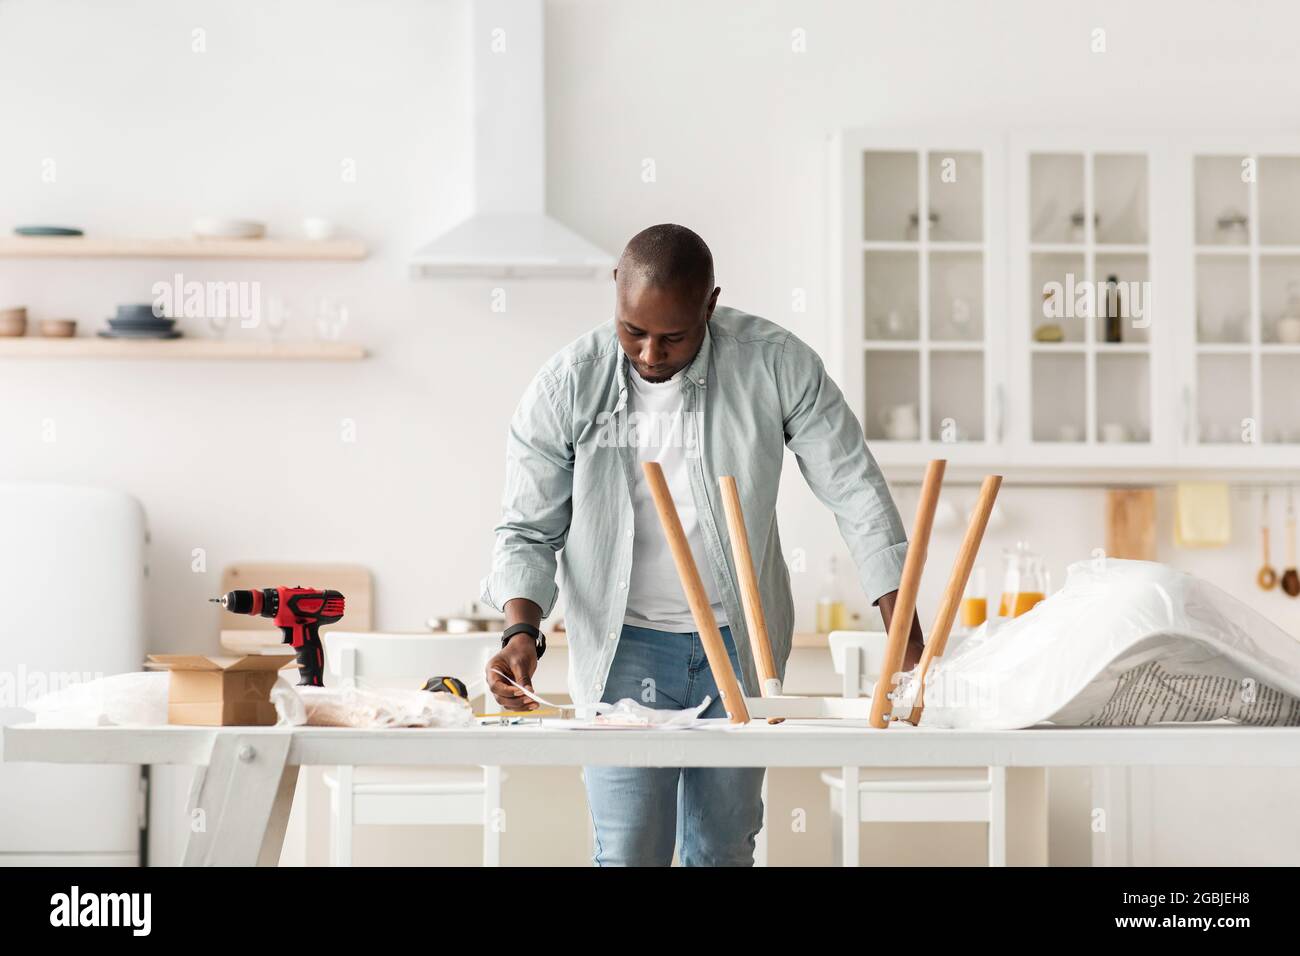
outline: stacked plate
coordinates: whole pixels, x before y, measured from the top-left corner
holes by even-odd
[[[181,333],[174,329],[176,319],[155,315],[153,304],[118,305],[115,317],[107,320],[109,329],[99,332],[100,337],[111,338],[162,339],[171,339],[180,337]]]

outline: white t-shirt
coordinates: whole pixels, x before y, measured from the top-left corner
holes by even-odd
[[[647,483],[639,465],[651,460],[660,463],[719,627],[727,623],[703,540],[688,473],[699,453],[699,430],[695,421],[684,417],[683,370],[662,384],[646,382],[629,363],[628,440],[636,454],[637,464],[633,494],[635,533],[628,599],[624,620],[626,624],[671,632],[692,632],[697,630]]]

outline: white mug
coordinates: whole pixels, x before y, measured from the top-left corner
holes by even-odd
[[[1129,441],[1129,430],[1124,424],[1120,423],[1111,422],[1102,424],[1100,429],[1102,441],[1108,443],[1122,443]]]
[[[915,405],[907,404],[882,409],[879,420],[886,435],[890,440],[906,441],[915,440],[919,437],[919,422]]]
[[[1287,316],[1277,319],[1276,330],[1278,341],[1284,344],[1300,344],[1300,317],[1292,316]]]

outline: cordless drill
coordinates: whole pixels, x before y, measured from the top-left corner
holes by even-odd
[[[300,679],[299,686],[323,686],[323,650],[319,630],[320,626],[337,622],[344,616],[345,598],[339,591],[296,587],[233,590],[220,598],[208,599],[230,612],[272,618],[283,634],[283,641],[296,648]]]

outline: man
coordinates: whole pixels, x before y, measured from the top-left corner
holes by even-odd
[[[791,448],[813,493],[834,512],[866,593],[890,622],[906,549],[905,533],[884,481],[864,442],[862,430],[816,354],[786,330],[755,316],[717,305],[712,256],[702,238],[680,225],[647,228],[629,241],[615,269],[616,318],[569,345],[543,367],[517,407],[508,438],[506,488],[491,572],[483,583],[483,598],[506,615],[502,652],[488,664],[488,687],[505,708],[529,710],[538,706],[493,671],[500,670],[528,689],[544,644],[539,624],[556,602],[557,552],[564,568],[570,691],[578,704],[629,698],[655,708],[688,708],[713,699],[704,717],[724,716],[721,702],[640,467],[647,460],[661,464],[734,667],[748,695],[759,693],[716,478],[728,474],[737,480],[777,666],[783,674],[793,634],[793,603],[774,513],[785,446]],[[762,815],[762,768],[587,768],[584,774],[595,831],[597,865],[669,865],[676,842],[682,865],[750,865]],[[914,617],[904,666],[910,669],[922,652],[921,630]]]

